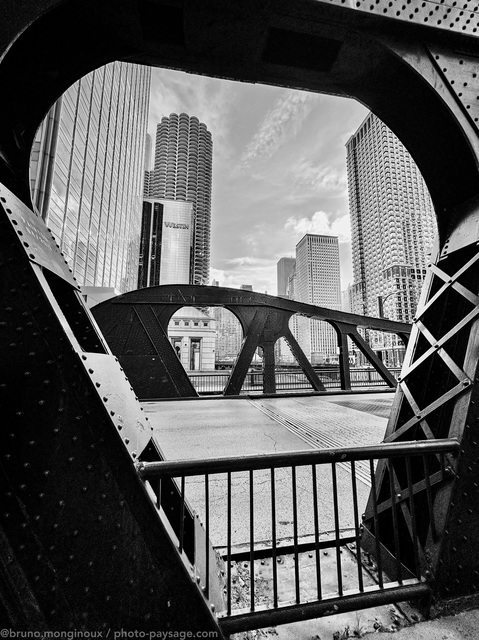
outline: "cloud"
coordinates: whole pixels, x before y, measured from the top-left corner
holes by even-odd
[[[228,117],[229,110],[235,100],[236,90],[234,82],[163,69],[153,69],[150,98],[149,121],[148,129],[155,139],[156,127],[163,117],[171,114],[184,112],[191,116],[196,115],[200,121],[205,123],[212,135],[215,152],[215,156],[228,156],[229,152],[228,146],[230,123]]]
[[[351,235],[349,215],[344,215],[336,219],[332,220],[332,214],[322,211],[318,211],[313,214],[311,218],[303,217],[289,217],[284,226],[285,230],[293,232],[301,237],[308,233],[314,234],[338,236],[340,242],[345,243],[350,241]]]
[[[281,96],[273,107],[266,115],[244,151],[240,160],[240,169],[244,170],[257,160],[270,158],[282,144],[298,133],[305,119],[309,114],[318,98],[316,95],[304,92],[287,90]]]
[[[220,286],[225,287],[240,288],[241,285],[246,284],[252,285],[254,291],[261,292],[268,291],[271,295],[275,295],[275,291],[273,291],[273,285],[276,281],[276,260],[270,259],[259,258],[248,256],[244,256],[236,258],[230,259],[224,261],[225,269],[211,268],[211,278],[219,281]]]
[[[314,191],[322,195],[344,195],[347,191],[347,180],[344,170],[338,171],[335,167],[320,164],[316,164],[304,159],[292,167],[293,181],[299,187]]]
[[[242,256],[244,257],[239,257],[225,260],[226,263],[233,265],[246,266],[246,265],[251,266],[255,266],[268,265],[272,264],[270,259],[256,258],[258,257]]]

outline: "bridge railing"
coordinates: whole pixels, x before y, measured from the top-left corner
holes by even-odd
[[[199,373],[190,374],[189,378],[198,394],[222,394],[228,382],[230,373],[222,371],[223,372]],[[303,370],[277,370],[275,374],[276,380],[276,391],[312,391],[311,384]],[[387,383],[377,371],[371,368],[351,368],[351,388],[388,387]],[[242,388],[242,393],[263,393],[263,371],[251,371],[246,376]],[[318,376],[326,389],[341,389],[341,380],[339,368],[317,370]],[[388,369],[397,380],[400,374],[400,368]]]
[[[419,442],[388,443],[374,446],[210,459],[143,463],[138,470],[156,496],[155,500],[161,511],[162,482],[173,477],[177,485],[182,507],[188,502],[204,524],[206,533],[204,553],[207,568],[202,587],[207,598],[214,581],[220,580],[224,595],[224,610],[217,612],[225,635],[237,632],[417,598],[428,594],[430,576],[425,569],[417,524],[427,516],[433,521],[433,489],[450,480],[449,455],[458,452],[459,442],[450,439]],[[385,555],[383,537],[390,542],[391,532],[382,532],[376,463],[384,458],[393,478],[399,465],[403,470],[400,486],[396,484],[392,500],[393,516],[406,507],[411,515],[411,539],[408,544],[394,532],[394,548]],[[374,536],[363,529],[362,516],[369,494],[374,523]],[[174,540],[181,553],[185,545],[183,527]],[[215,553],[217,571],[211,569],[210,553]],[[375,562],[364,551],[366,537]],[[417,481],[417,469],[424,469],[423,481]],[[418,500],[419,485],[423,494]]]

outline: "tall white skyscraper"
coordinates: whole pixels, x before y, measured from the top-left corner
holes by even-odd
[[[312,234],[306,234],[296,246],[296,257],[295,266],[290,278],[290,296],[297,301],[338,310],[341,310],[341,299],[339,245],[338,237]],[[297,339],[306,355],[312,360],[313,364],[319,364],[329,360],[337,355],[337,338],[333,328],[325,322],[298,317],[297,322]],[[295,328],[293,324],[293,333]]]
[[[143,170],[151,72],[151,68],[120,62],[115,62],[95,70],[71,86],[50,110],[38,131],[32,150],[30,173],[33,204],[53,234],[80,285],[92,287],[109,287],[124,293],[137,287],[141,218],[142,212]]]
[[[436,232],[434,209],[425,183],[414,161],[403,145],[384,123],[370,113],[347,143],[347,159],[348,183],[352,236],[353,276],[354,280],[351,290],[351,310],[360,314],[378,316],[382,313],[387,318],[409,322],[413,318],[426,271],[427,256],[431,249]],[[395,336],[370,332],[369,339],[373,348],[384,353],[389,364],[400,365],[403,350]]]
[[[191,284],[209,284],[210,254],[212,165],[212,154],[213,146],[211,134],[204,123],[200,123],[197,117],[182,113],[178,115],[173,113],[168,117],[164,116],[157,126],[155,152],[154,169],[150,176],[149,197],[157,199],[192,202],[194,225],[190,280]]]

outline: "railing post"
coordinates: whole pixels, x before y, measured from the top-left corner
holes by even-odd
[[[351,377],[349,357],[348,332],[346,325],[334,322],[336,323],[331,323],[335,330],[336,330],[338,342],[339,352],[340,382],[342,390],[351,390]]]
[[[276,393],[276,377],[275,370],[274,341],[268,340],[263,343],[263,393],[270,394]]]

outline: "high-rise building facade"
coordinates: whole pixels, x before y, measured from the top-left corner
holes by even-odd
[[[339,244],[338,237],[313,234],[306,234],[296,246],[296,256],[295,265],[289,277],[290,297],[298,301],[337,310],[341,310],[341,298]],[[337,338],[333,328],[326,323],[318,320],[310,320],[299,317],[296,324],[297,338],[303,350],[315,365],[331,361],[337,354]]]
[[[212,151],[213,147],[211,134],[204,123],[200,123],[197,117],[182,113],[163,117],[157,126],[154,169],[150,182],[149,197],[175,201],[192,202],[194,223],[190,284],[209,284],[210,254],[212,167]]]
[[[213,313],[216,321],[216,336],[215,359],[219,367],[226,365],[232,366],[241,348],[243,337],[243,333],[241,324],[236,316],[230,311],[222,307],[214,307]]]
[[[351,290],[351,310],[357,313],[374,316],[381,314],[388,318],[408,322],[413,318],[426,271],[426,263],[436,232],[436,226],[434,210],[426,185],[414,161],[403,145],[384,123],[370,113],[347,143],[348,186],[352,235],[353,274],[354,281]],[[399,366],[404,350],[395,336],[371,332],[369,339],[374,350],[384,350],[389,364]]]
[[[138,281],[138,288],[170,284],[189,284],[193,223],[191,203],[154,199],[144,199],[143,208],[139,264]]]
[[[143,198],[150,198],[150,183],[152,180],[153,175],[152,170],[152,139],[150,134],[146,134],[145,141],[144,173],[144,177]]]
[[[120,292],[135,289],[137,284],[143,185],[143,164],[149,100],[151,70],[146,67],[119,62],[115,62],[94,71],[75,83],[53,106],[38,131],[32,151],[30,174],[33,204],[52,232],[80,285],[116,288]]]
[[[291,257],[282,257],[277,263],[277,296],[286,296],[288,289],[288,279],[294,267],[295,263],[295,258]]]

